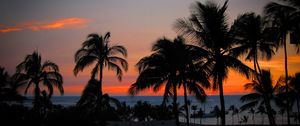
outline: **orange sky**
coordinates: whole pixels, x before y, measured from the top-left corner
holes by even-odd
[[[1,57],[0,65],[6,68],[9,73],[13,74],[15,70],[15,66],[23,60],[26,54],[29,54],[36,50],[41,53],[43,60],[50,60],[58,64],[64,79],[64,83],[65,95],[80,95],[90,76],[89,68],[75,77],[72,71],[74,67],[74,54],[89,33],[95,33],[104,34],[109,31],[111,32],[111,43],[124,45],[127,49],[129,54],[127,58],[129,64],[129,68],[128,72],[124,73],[123,81],[119,82],[113,73],[106,71],[104,73],[103,88],[104,92],[113,95],[128,95],[127,91],[129,87],[135,80],[138,74],[137,70],[134,66],[141,58],[150,54],[151,47],[154,42],[160,38],[165,37],[172,39],[178,35],[173,29],[173,25],[176,19],[189,17],[189,9],[194,0],[126,0],[78,1],[35,1],[31,0],[23,1],[12,0],[8,1],[0,1],[0,59]],[[239,14],[251,11],[261,13],[263,7],[269,0],[230,0],[228,10],[228,23],[232,25],[232,22]],[[224,94],[242,94],[248,92],[243,89],[243,84],[250,82],[238,74],[230,71],[229,77],[224,84]],[[278,52],[271,61],[259,61],[262,68],[270,69],[273,75],[274,80],[284,73],[283,49],[279,49]],[[289,45],[288,49],[289,59],[289,73],[291,74],[300,71],[300,56],[295,53],[295,48]],[[148,90],[140,93],[139,95],[161,95],[161,92],[155,93]],[[218,94],[218,92],[208,90],[206,94]],[[253,67],[252,62],[245,62],[248,66]],[[179,95],[184,94],[180,90]]]

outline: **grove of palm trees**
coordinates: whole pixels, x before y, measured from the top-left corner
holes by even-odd
[[[300,40],[300,2],[296,0],[284,0],[272,1],[265,5],[261,14],[253,12],[242,12],[229,23],[228,8],[231,1],[227,0],[223,1],[219,4],[215,1],[206,0],[193,2],[190,7],[189,15],[185,17],[179,17],[170,24],[177,35],[175,38],[170,38],[158,36],[149,49],[150,53],[139,58],[134,67],[137,75],[126,89],[127,95],[120,97],[111,94],[104,89],[111,86],[114,79],[125,83],[127,71],[129,71],[131,50],[123,44],[119,44],[115,41],[113,32],[108,32],[104,34],[92,33],[82,37],[81,45],[77,45],[78,49],[69,56],[73,59],[71,72],[73,77],[80,78],[88,76],[89,80],[84,80],[85,85],[74,104],[66,106],[54,102],[54,98],[61,98],[67,102],[71,97],[62,96],[66,92],[65,81],[62,72],[63,67],[58,65],[49,55],[43,55],[43,51],[39,49],[24,55],[23,59],[19,59],[14,74],[9,74],[4,67],[0,66],[0,125],[21,125],[44,126],[62,125],[89,126],[105,126],[134,125],[138,126],[167,125],[183,126],[210,125],[300,125],[300,70],[291,70],[297,72],[291,74],[289,65],[289,50],[288,45],[292,45],[294,50],[299,54]],[[237,103],[225,92],[225,88],[234,88],[226,81],[233,77],[231,72],[238,74],[249,82],[238,84],[243,86],[243,94],[238,94]],[[282,53],[284,71],[278,78],[274,78],[272,71],[275,67],[267,67],[263,63],[269,63],[278,53]],[[163,93],[157,96],[143,96],[143,91],[148,91],[154,94]],[[211,90],[217,96],[212,103]],[[105,76],[113,73],[117,78],[109,78]],[[140,100],[126,99],[139,97]]]

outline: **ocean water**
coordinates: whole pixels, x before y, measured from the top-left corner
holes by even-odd
[[[226,116],[226,124],[268,124],[268,119],[266,114],[260,115],[262,114],[255,114],[253,120],[252,118],[252,114],[250,114],[248,110],[239,113],[239,114],[232,116],[231,112],[229,112]],[[145,101],[153,105],[159,105],[161,104],[163,99],[162,96],[111,96],[117,99],[121,102],[126,102],[126,104],[130,106],[134,106],[135,105],[137,101]],[[193,105],[197,105],[197,111],[201,108],[203,109],[206,114],[210,113],[215,105],[218,105],[220,109],[219,96],[208,96],[206,102],[201,104],[198,100],[191,96],[187,98],[191,101],[191,103],[190,107]],[[54,104],[58,104],[66,107],[70,106],[75,105],[80,98],[80,96],[53,96],[51,99],[53,103]],[[241,95],[226,95],[225,97],[224,95],[225,105],[225,109],[228,110],[231,105],[235,105],[234,106],[239,108],[243,103],[240,102],[240,99]],[[214,117],[212,118],[205,118],[201,119],[202,125],[203,124],[216,124],[221,121],[221,120]],[[277,124],[286,124],[287,120],[285,114],[283,116],[279,114],[276,114],[276,120]],[[33,97],[28,97],[28,100],[24,101],[24,105],[29,107],[32,106],[32,101]],[[178,100],[179,106],[182,106],[184,103],[184,97],[179,95]],[[190,122],[199,124],[200,123],[200,119],[198,118],[192,118],[191,117]],[[243,116],[247,116],[249,118],[248,119],[247,123],[241,122]],[[180,117],[180,122],[185,122],[185,118],[184,117]],[[297,123],[293,118],[291,120],[293,125]],[[276,111],[278,111],[279,110],[274,104],[273,106]],[[194,111],[190,109],[189,108],[191,114]],[[172,99],[170,99],[169,102],[172,102]],[[296,111],[296,109],[293,110]]]

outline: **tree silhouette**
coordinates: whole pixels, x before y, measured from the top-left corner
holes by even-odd
[[[252,121],[254,125],[255,123],[255,118],[254,120],[255,110],[252,108],[251,107],[248,113],[252,114]]]
[[[266,114],[267,113],[264,106],[262,105],[261,105],[256,109],[258,109],[256,113],[260,113],[262,117],[261,121],[262,121],[261,123],[263,126],[264,122],[264,114]]]
[[[226,22],[226,15],[227,5],[228,1],[226,1],[223,6],[219,6],[212,2],[208,2],[205,4],[198,2],[192,7],[191,15],[188,20],[184,19],[178,19],[174,27],[182,34],[191,39],[196,41],[206,52],[205,54],[208,54],[207,60],[205,63],[210,69],[210,75],[213,81],[213,89],[216,90],[218,89],[220,94],[221,111],[221,115],[222,125],[225,125],[225,104],[223,90],[223,82],[228,76],[228,70],[231,68],[236,71],[244,75],[248,78],[252,70],[248,66],[244,65],[241,61],[237,59],[236,53],[233,52],[235,47],[234,45],[235,43],[232,38],[230,34],[228,26]]]
[[[214,107],[214,108],[212,112],[212,114],[213,112],[216,117],[217,121],[217,125],[219,125],[219,118],[221,114],[221,111],[217,105],[215,106]]]
[[[42,59],[40,54],[37,52],[33,52],[33,53],[26,56],[24,61],[17,65],[16,70],[16,74],[14,75],[17,81],[18,85],[21,85],[26,86],[25,91],[25,95],[29,89],[33,84],[34,88],[34,107],[37,111],[41,112],[41,107],[44,103],[41,102],[41,85],[46,87],[44,88],[46,88],[48,92],[47,97],[50,99],[53,94],[54,88],[55,87],[59,90],[60,94],[64,94],[63,85],[63,78],[59,72],[59,68],[56,64],[52,62],[47,60],[43,63],[42,64]]]
[[[184,97],[186,114],[188,115],[187,98],[187,91],[195,95],[201,101],[205,100],[206,95],[203,88],[208,88],[210,84],[207,78],[206,67],[202,67],[203,63],[201,60],[204,54],[202,52],[203,50],[197,46],[185,44],[184,38],[178,37],[173,42],[169,40],[164,38],[159,40],[153,45],[152,49],[153,53],[149,56],[142,58],[137,64],[139,71],[139,75],[135,83],[131,85],[129,90],[130,94],[137,94],[141,90],[147,89],[152,87],[154,92],[156,92],[163,86],[165,86],[164,98],[163,102],[165,102],[168,96],[173,95],[173,107],[176,119],[176,124],[179,125],[178,115],[177,94],[177,88],[183,85],[184,89]],[[189,120],[187,117],[187,125]]]
[[[241,105],[241,110],[252,108],[258,105],[261,106],[265,106],[269,121],[270,125],[275,125],[275,117],[274,117],[271,105],[271,100],[274,100],[276,90],[277,92],[280,85],[281,84],[277,83],[274,85],[273,85],[270,71],[264,70],[262,70],[261,76],[258,77],[259,80],[256,79],[251,82],[244,85],[245,89],[248,90],[248,89],[252,91],[252,93],[247,94],[243,96],[242,96],[240,100],[243,102],[248,102],[242,106]]]
[[[4,68],[0,66],[0,102],[21,102],[26,98],[22,96],[17,92],[17,88],[20,86],[16,84],[13,77],[12,77],[6,72]]]
[[[299,86],[300,82],[300,72],[296,73],[295,74],[295,75],[291,77],[291,78],[289,82],[289,87],[291,88],[290,92],[292,99],[295,99],[296,101],[297,111],[297,115],[299,122],[300,120],[300,102],[299,104],[300,100],[300,84]]]
[[[203,116],[205,113],[202,109],[201,107],[198,112],[198,113],[200,120],[200,126],[202,124],[202,120]]]
[[[278,28],[276,34],[273,35],[278,38],[277,39],[276,43],[277,42],[278,46],[283,46],[284,50],[284,54],[285,68],[285,75],[286,81],[285,79],[286,85],[285,83],[286,88],[286,92],[288,92],[288,64],[287,66],[288,61],[287,56],[288,58],[287,49],[287,37],[289,36],[290,40],[289,38],[291,44],[298,44],[299,46],[300,40],[300,27],[299,22],[300,18],[299,5],[297,10],[294,6],[290,6],[289,3],[281,3],[271,2],[265,6],[264,10],[267,17],[271,24],[274,28]],[[287,103],[286,105],[287,113],[288,125],[290,125],[290,113],[289,102],[289,98],[285,99]],[[293,3],[293,5],[297,5],[298,2],[292,2],[295,0],[286,0]],[[298,47],[298,51],[299,53],[299,49]]]
[[[265,59],[270,60],[272,56],[272,55],[276,54],[274,52],[275,44],[274,42],[276,38],[271,33],[275,30],[270,27],[266,27],[263,18],[260,16],[253,13],[244,13],[246,14],[239,15],[232,26],[231,29],[232,34],[237,42],[238,45],[240,45],[239,47],[235,48],[234,52],[238,53],[235,55],[246,54],[246,60],[252,61],[253,60],[255,73],[261,73],[260,67],[258,61],[258,57],[260,54],[262,58],[267,58]]]
[[[191,109],[193,110],[194,119],[194,123],[195,125],[195,121],[196,115],[197,105],[192,105]]]
[[[94,79],[97,74],[99,74],[98,98],[102,98],[101,97],[103,93],[102,91],[102,87],[103,71],[104,67],[108,67],[108,70],[112,70],[117,73],[116,74],[118,78],[119,81],[121,81],[123,73],[123,72],[121,68],[123,68],[126,72],[128,68],[128,64],[127,61],[123,58],[118,56],[118,54],[120,54],[125,57],[127,56],[127,52],[126,48],[120,45],[113,45],[109,44],[110,32],[108,32],[103,36],[96,34],[90,34],[87,36],[87,40],[84,41],[81,48],[75,53],[75,62],[76,64],[73,71],[75,76],[77,75],[79,71],[83,71],[83,69],[89,66],[94,64],[95,65],[91,72],[91,79]]]

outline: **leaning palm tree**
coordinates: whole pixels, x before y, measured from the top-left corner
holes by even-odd
[[[262,70],[262,72],[258,79],[255,79],[250,83],[245,84],[245,89],[248,90],[248,89],[252,91],[252,93],[247,94],[243,96],[242,96],[240,100],[243,102],[248,102],[242,106],[241,105],[241,110],[244,110],[252,108],[258,105],[260,106],[264,106],[266,108],[267,116],[268,114],[269,124],[271,125],[275,125],[275,118],[273,114],[272,106],[271,105],[271,101],[275,99],[275,94],[278,90],[280,86],[280,83],[275,83],[277,84],[273,85],[270,71],[264,70]]]
[[[277,29],[278,32],[273,35],[278,38],[277,41],[278,46],[283,46],[284,50],[284,54],[285,68],[285,75],[286,81],[285,79],[286,92],[288,92],[288,64],[287,66],[288,61],[287,56],[288,58],[287,49],[287,40],[288,36],[291,39],[289,39],[291,44],[298,44],[299,46],[300,40],[300,16],[299,7],[298,9],[293,6],[290,6],[289,3],[281,3],[271,2],[265,6],[265,13],[272,26]],[[288,121],[288,125],[290,125],[290,115],[289,100],[287,97],[286,101],[287,117]],[[286,0],[292,2],[294,0]]]
[[[40,108],[42,104],[43,106],[43,103],[41,103],[41,86],[45,86],[46,89],[48,89],[48,98],[50,99],[53,94],[54,90],[54,87],[58,88],[60,94],[64,94],[63,85],[63,78],[59,71],[59,67],[54,63],[48,60],[43,63],[42,64],[42,59],[40,54],[37,52],[33,52],[33,53],[26,56],[24,61],[17,65],[16,70],[16,74],[14,75],[17,81],[18,85],[21,85],[26,86],[25,90],[25,94],[27,93],[28,89],[32,86],[34,86],[34,106],[38,111]]]
[[[254,69],[255,73],[259,73],[261,72],[260,67],[258,61],[258,57],[261,55],[262,58],[266,58],[269,61],[274,54],[275,42],[274,44],[275,36],[274,38],[271,34],[273,30],[274,31],[271,27],[267,27],[265,26],[265,22],[261,16],[257,15],[254,13],[244,13],[246,14],[239,15],[232,26],[231,29],[232,34],[237,42],[238,46],[239,44],[240,46],[234,49],[238,56],[239,55],[241,54],[239,53],[246,54],[246,60],[252,61],[253,59]]]
[[[207,79],[206,68],[199,66],[203,65],[201,59],[203,56],[202,49],[196,46],[185,44],[184,38],[178,37],[173,42],[167,39],[161,39],[156,42],[152,48],[153,53],[149,56],[142,58],[137,64],[140,73],[135,83],[131,85],[129,91],[131,94],[135,94],[142,90],[149,88],[153,88],[153,91],[156,92],[163,86],[165,87],[164,98],[163,102],[165,102],[168,96],[173,95],[173,107],[176,119],[176,124],[179,125],[178,115],[177,96],[177,88],[183,84],[184,89],[185,107],[186,114],[188,115],[187,99],[187,91],[193,94],[200,100],[205,100],[206,95],[203,88],[209,88],[209,82]],[[189,120],[187,117],[187,125]]]
[[[218,89],[220,94],[221,111],[221,115],[222,125],[225,125],[225,104],[223,90],[223,82],[228,76],[228,72],[230,68],[244,75],[245,75],[248,79],[252,71],[250,68],[237,59],[237,57],[233,51],[234,47],[234,42],[230,34],[228,26],[226,22],[227,17],[226,16],[227,5],[228,1],[225,2],[223,6],[219,6],[212,2],[209,1],[205,4],[198,2],[192,7],[192,12],[191,16],[188,20],[184,19],[178,19],[174,27],[182,34],[191,39],[197,41],[200,47],[206,51],[205,54],[208,54],[207,61],[206,59],[205,65],[209,66],[210,70],[210,76],[213,82],[213,89],[216,90]]]
[[[127,52],[126,48],[120,45],[113,45],[109,44],[110,32],[109,32],[104,36],[100,36],[97,34],[90,34],[87,36],[87,40],[84,41],[81,48],[75,53],[75,60],[76,64],[73,71],[76,77],[79,71],[83,71],[83,69],[91,65],[95,65],[94,66],[91,72],[91,79],[95,78],[98,73],[99,75],[98,98],[102,98],[101,97],[103,93],[102,90],[103,70],[105,66],[109,69],[107,70],[111,70],[115,71],[119,81],[121,81],[123,73],[122,67],[126,72],[128,68],[128,64],[127,61],[123,57],[119,57],[119,53],[120,54],[125,57],[127,56]]]

